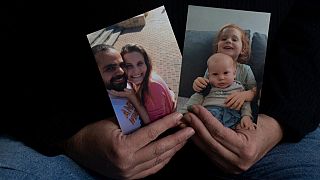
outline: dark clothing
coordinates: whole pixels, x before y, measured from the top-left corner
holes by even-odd
[[[10,64],[5,66],[13,69],[7,77],[11,77],[5,88],[9,88],[9,100],[6,106],[10,110],[7,118],[1,118],[1,130],[30,143],[30,145],[44,153],[54,152],[50,145],[59,141],[69,138],[83,127],[88,124],[114,115],[112,107],[108,98],[87,39],[86,34],[93,32],[107,25],[106,20],[111,24],[124,19],[123,12],[128,13],[126,19],[137,14],[130,8],[141,4],[134,2],[125,6],[116,6],[109,11],[104,6],[95,4],[94,8],[85,6],[79,9],[59,5],[50,7],[55,11],[40,8],[35,4],[36,10],[32,10],[33,5],[22,3],[15,4],[7,13],[13,19],[5,23],[7,43],[3,43],[7,46],[5,58]],[[271,12],[271,17],[268,46],[262,91],[260,112],[268,115],[279,121],[284,131],[284,140],[296,142],[318,127],[320,119],[317,114],[320,110],[319,104],[320,100],[320,59],[320,24],[318,18],[318,6],[307,1],[259,1],[245,0],[238,3],[234,1],[203,1],[205,5],[214,7],[255,10]],[[165,6],[181,50],[183,45],[186,10],[189,1],[166,1]],[[145,5],[139,13],[144,12],[163,4],[157,2],[143,1]],[[57,16],[57,11],[62,16]],[[290,15],[285,15],[288,10]],[[91,10],[95,12],[87,12]]]
[[[319,5],[314,4],[307,1],[296,1],[285,20],[280,26],[278,31],[269,43],[264,74],[264,83],[262,87],[262,94],[260,112],[268,115],[276,119],[281,125],[284,131],[284,140],[295,142],[299,141],[308,133],[314,130],[318,127],[320,119],[317,114],[320,110],[319,102],[320,98],[320,43],[319,45],[320,38],[319,34],[320,30],[320,20],[315,16]]]

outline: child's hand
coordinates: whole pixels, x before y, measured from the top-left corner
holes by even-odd
[[[241,120],[239,125],[241,126],[237,128],[240,129],[238,128],[243,129],[254,130],[255,128],[255,124],[254,124],[249,116],[243,116]]]
[[[244,91],[240,92],[235,92],[228,96],[226,99],[225,103],[226,107],[228,107],[232,109],[240,110],[242,106],[246,99],[246,95],[245,97],[246,92]]]
[[[197,92],[200,92],[202,90],[208,85],[209,81],[209,80],[203,77],[198,77],[194,80],[193,85],[193,90]]]
[[[118,91],[112,90],[108,90],[108,93],[114,96],[121,97],[125,97],[129,99],[131,99],[135,97],[136,97],[135,91],[133,89],[129,89],[125,88],[124,91]]]

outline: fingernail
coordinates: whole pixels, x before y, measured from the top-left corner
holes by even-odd
[[[190,105],[188,107],[187,105],[187,109],[190,113],[191,111],[192,113],[193,109],[192,107],[194,106]]]
[[[188,128],[188,138],[189,138],[195,134],[195,132],[193,128],[189,127]]]
[[[181,123],[180,121],[178,125],[179,127],[179,128],[183,129],[184,128],[188,126],[184,123],[182,121]]]
[[[176,112],[174,116],[175,117],[173,118],[180,119],[184,116],[181,114],[182,113]]]
[[[184,121],[189,122],[191,122],[191,118],[189,114],[185,114],[183,117]]]

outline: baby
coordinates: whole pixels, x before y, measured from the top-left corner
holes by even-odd
[[[240,123],[241,128],[249,128],[254,127],[252,120],[252,118],[250,102],[245,102],[242,107],[238,110],[229,108],[225,106],[225,102],[227,97],[231,94],[235,92],[244,91],[244,87],[240,82],[235,80],[236,74],[236,62],[228,55],[221,53],[216,53],[209,57],[207,62],[208,70],[208,74],[209,82],[210,86],[202,92],[195,95],[198,98],[193,98],[191,102],[189,100],[183,109],[185,109],[191,105],[198,104],[202,105],[209,111],[225,126],[230,128],[234,128]]]

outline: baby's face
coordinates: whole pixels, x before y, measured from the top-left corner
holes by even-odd
[[[212,56],[209,58],[208,65],[209,81],[212,85],[218,88],[226,88],[230,86],[233,82],[235,78],[236,74],[236,71],[233,62],[232,58],[228,56],[219,55],[217,56]]]

